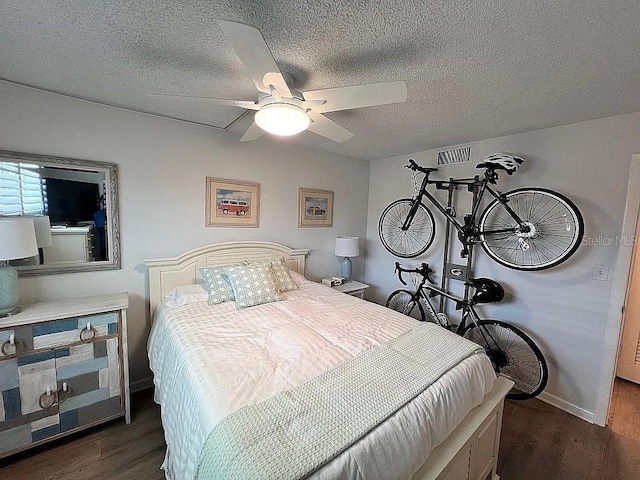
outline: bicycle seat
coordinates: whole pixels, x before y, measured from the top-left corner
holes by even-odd
[[[476,168],[485,168],[494,171],[499,169],[506,171],[510,175],[516,172],[520,164],[524,162],[522,158],[513,156],[508,154],[496,153],[484,158],[482,162],[476,165]]]

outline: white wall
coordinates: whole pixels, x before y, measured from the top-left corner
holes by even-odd
[[[366,295],[381,302],[399,284],[392,274],[394,258],[383,249],[377,237],[377,222],[382,209],[395,198],[412,195],[409,172],[402,167],[410,157],[423,164],[435,165],[436,151],[425,151],[369,163],[267,139],[251,143],[240,143],[237,136],[220,131],[129,112],[23,88],[0,82],[0,149],[115,162],[119,168],[121,215],[122,270],[25,278],[20,280],[22,303],[126,290],[130,295],[129,327],[132,380],[148,376],[145,341],[148,333],[146,271],[142,259],[172,255],[211,242],[248,239],[270,240],[313,250],[308,259],[308,274],[313,280],[339,272],[339,263],[333,254],[333,239],[339,235],[366,235],[366,281],[374,287]],[[585,218],[586,236],[595,244],[583,246],[569,262],[548,271],[531,273],[514,272],[489,261],[480,250],[476,267],[477,274],[501,280],[510,293],[508,302],[484,310],[487,316],[508,320],[524,328],[541,346],[552,368],[547,398],[588,419],[595,408],[603,355],[603,341],[613,283],[590,280],[594,265],[609,265],[613,270],[619,249],[614,240],[621,231],[631,153],[640,152],[640,114],[632,114],[476,142],[474,146],[474,160],[496,151],[509,151],[528,160],[517,176],[500,179],[502,190],[524,186],[546,186],[566,194],[577,203]],[[260,182],[262,187],[260,229],[204,228],[204,177],[216,176]],[[326,229],[297,229],[297,188],[302,186],[335,190],[334,228]],[[445,166],[439,173],[445,178],[476,173],[470,166]],[[437,262],[438,241],[421,260]],[[363,277],[363,255],[354,261],[355,278]]]
[[[499,305],[482,308],[486,316],[509,321],[521,327],[532,336],[542,349],[550,365],[550,377],[545,399],[589,420],[597,409],[597,390],[602,382],[601,369],[604,356],[603,345],[612,292],[612,280],[619,250],[616,237],[621,235],[631,155],[640,151],[640,113],[636,113],[475,142],[474,147],[474,163],[494,152],[510,152],[526,159],[524,166],[513,178],[503,174],[498,186],[503,191],[524,186],[544,186],[565,194],[578,205],[585,219],[585,243],[568,262],[546,271],[526,273],[508,269],[490,261],[481,249],[477,250],[475,275],[493,278],[504,284],[508,294],[506,301]],[[365,281],[373,286],[371,296],[382,303],[391,291],[401,286],[392,274],[395,258],[383,248],[378,238],[377,223],[382,210],[394,199],[413,195],[409,171],[402,168],[410,157],[423,165],[436,165],[436,149],[377,161],[371,164],[367,237],[367,259]],[[433,177],[468,177],[480,171],[468,164],[444,166]],[[423,261],[440,265],[442,243],[436,241],[424,256],[404,262],[411,263]],[[608,282],[591,280],[594,265],[608,265],[611,269]]]
[[[147,377],[146,340],[148,334],[146,268],[142,262],[146,258],[173,256],[192,248],[214,242],[256,239],[283,243],[292,247],[310,248],[307,276],[316,280],[339,272],[339,260],[333,255],[334,237],[344,235],[365,236],[369,172],[368,162],[326,153],[266,138],[253,142],[240,143],[237,136],[217,130],[125,111],[24,88],[0,82],[0,149],[112,162],[118,164],[120,202],[122,270],[35,277],[20,279],[21,303],[111,292],[126,291],[130,294],[129,331],[131,376],[134,381]],[[261,182],[260,228],[204,228],[206,175]],[[334,228],[297,228],[298,188],[302,186],[335,191]],[[364,269],[362,256],[354,261],[354,276],[361,279]]]

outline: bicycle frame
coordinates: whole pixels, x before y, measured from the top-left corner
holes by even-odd
[[[437,311],[431,302],[430,297],[439,295],[456,302],[456,304],[463,312],[461,322],[456,328],[455,333],[459,333],[466,326],[468,317],[471,317],[472,321],[477,324],[480,319],[472,304],[464,299],[457,297],[448,292],[438,288],[428,283],[428,279],[424,276],[413,295],[415,297],[414,301],[418,301],[423,298],[427,307],[428,312],[436,323],[446,328],[450,328],[452,324],[443,325],[439,317]],[[427,295],[426,291],[430,292]]]
[[[427,198],[458,231],[465,244],[480,242],[479,235],[506,233],[512,233],[516,232],[516,227],[496,230],[477,231],[476,218],[484,195],[487,191],[497,200],[502,203],[507,211],[518,224],[526,228],[525,222],[509,207],[507,198],[499,192],[490,186],[491,178],[486,171],[484,177],[481,181],[476,178],[445,181],[439,180],[430,180],[427,172],[424,177],[418,194],[413,197],[413,205],[401,228],[407,231],[424,196]],[[465,223],[461,224],[450,211],[441,204],[426,188],[431,184],[435,184],[437,188],[443,189],[448,185],[466,186],[470,189],[480,188],[472,207],[471,213],[465,216]]]
[[[419,288],[417,292],[418,296],[423,298],[427,307],[428,312],[432,317],[436,323],[441,324],[441,320],[437,316],[437,312],[429,297],[432,296],[440,295],[454,301],[459,305],[462,312],[461,322],[455,329],[455,333],[459,333],[466,327],[469,317],[476,325],[480,318],[472,305],[460,298],[440,289],[430,285],[424,285],[423,287]],[[447,325],[441,325],[447,327],[451,327],[451,324]],[[429,290],[430,294],[424,293]]]
[[[453,333],[462,334],[467,325],[469,318],[473,324],[475,324],[487,345],[490,345],[487,335],[490,338],[494,345],[498,345],[494,337],[487,331],[479,326],[478,322],[481,320],[472,303],[468,301],[455,296],[430,284],[426,275],[423,275],[422,279],[416,290],[412,296],[412,300],[419,302],[421,297],[424,299],[429,312],[435,323],[445,328],[453,329],[451,323],[444,324],[438,316],[438,314],[429,297],[440,295],[456,302],[456,304],[462,311],[461,321],[455,329]],[[400,269],[400,273],[404,270]],[[430,292],[428,295],[426,291]]]

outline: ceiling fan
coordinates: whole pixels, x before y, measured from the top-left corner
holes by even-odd
[[[260,94],[257,101],[233,100],[191,96],[148,94],[149,97],[162,99],[193,100],[207,101],[221,105],[234,106],[256,111],[254,122],[244,134],[240,141],[249,141],[258,139],[265,131],[275,135],[286,136],[294,135],[307,130],[337,142],[343,142],[351,138],[354,134],[322,114],[329,112],[402,102],[407,100],[407,88],[404,81],[400,81],[341,87],[314,91],[300,92],[291,88],[292,76],[280,71],[262,35],[258,29],[239,23],[218,19],[218,23],[254,82]]]

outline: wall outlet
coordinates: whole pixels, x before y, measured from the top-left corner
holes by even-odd
[[[609,270],[609,266],[607,265],[596,265],[593,269],[593,273],[592,278],[593,280],[602,281],[606,281],[608,280]]]

